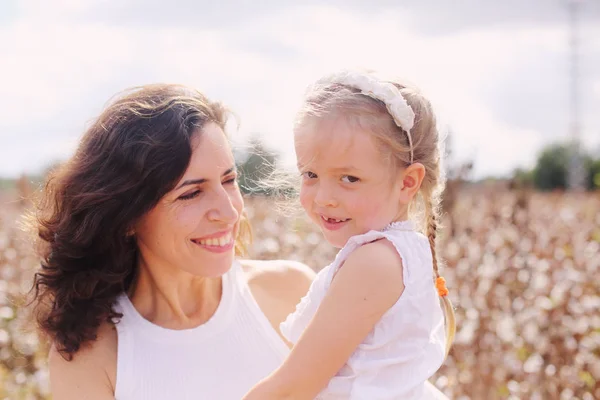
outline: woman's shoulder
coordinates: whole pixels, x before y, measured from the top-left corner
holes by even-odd
[[[84,398],[91,393],[95,393],[94,399],[100,399],[114,397],[114,391],[116,380],[117,352],[117,333],[113,324],[105,323],[99,327],[96,340],[85,345],[74,354],[71,360],[67,360],[53,345],[49,352],[48,362],[49,366],[51,391],[56,398],[67,399]]]
[[[302,263],[289,260],[240,260],[249,288],[263,311],[273,322],[276,327],[288,314],[294,311],[297,304],[307,292],[316,274],[311,268]]]
[[[288,297],[296,303],[308,290],[315,276],[315,272],[311,268],[304,264],[296,261],[286,260],[239,260],[249,285],[253,289],[269,292],[273,295]]]

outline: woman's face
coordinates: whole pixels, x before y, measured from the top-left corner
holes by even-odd
[[[142,263],[151,268],[174,273],[184,271],[195,276],[212,277],[221,276],[229,270],[234,258],[234,245],[243,208],[243,200],[236,180],[237,176],[233,155],[224,132],[217,124],[209,123],[192,139],[192,155],[188,168],[173,190],[165,195],[154,208],[143,217],[134,229],[140,252]]]

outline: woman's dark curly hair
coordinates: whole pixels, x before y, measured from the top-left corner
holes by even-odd
[[[125,92],[110,104],[85,132],[74,155],[50,174],[40,197],[35,214],[31,215],[29,222],[37,237],[38,251],[42,259],[40,269],[35,275],[32,288],[34,309],[39,329],[66,359],[70,361],[83,344],[95,340],[100,324],[117,321],[121,316],[112,309],[117,296],[130,288],[135,277],[138,250],[135,241],[128,233],[135,223],[158,203],[161,198],[172,189],[187,169],[192,153],[192,137],[200,132],[205,124],[213,122],[224,128],[227,112],[221,104],[212,102],[199,92],[182,86],[158,84],[135,88]],[[250,234],[248,220],[242,218],[236,249],[239,253],[247,246]]]

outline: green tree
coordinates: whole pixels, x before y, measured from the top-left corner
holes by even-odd
[[[542,190],[566,189],[568,180],[568,172],[571,153],[571,149],[568,144],[560,143],[556,143],[547,147],[539,154],[536,165],[532,173],[533,182],[536,188]],[[586,177],[586,185],[589,190],[600,189],[600,159],[594,159],[589,155],[583,154],[583,165],[585,169]],[[521,170],[517,170],[514,177],[524,179],[528,178],[526,171]]]
[[[544,149],[539,156],[533,172],[533,181],[536,187],[542,190],[565,189],[567,185],[567,174],[569,162],[570,150],[568,146],[561,144],[552,144]]]
[[[527,170],[522,168],[518,168],[513,171],[513,176],[510,183],[512,187],[517,188],[525,187],[529,187],[533,186],[534,175],[532,170]]]
[[[596,189],[600,189],[600,158],[595,160],[590,160],[588,167],[588,187],[592,190]]]

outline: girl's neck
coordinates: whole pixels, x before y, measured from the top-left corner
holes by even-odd
[[[404,207],[402,207],[402,209],[398,211],[398,212],[395,217],[390,223],[407,221],[408,219],[408,209]]]

